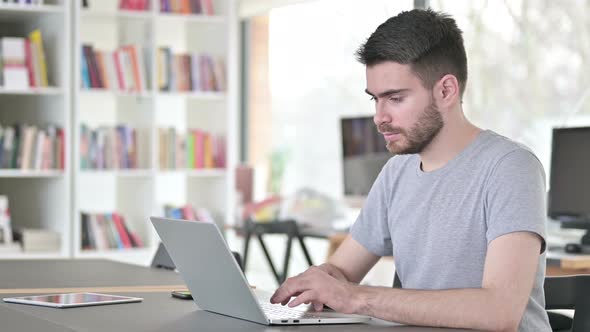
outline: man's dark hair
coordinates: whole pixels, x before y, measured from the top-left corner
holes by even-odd
[[[365,65],[370,66],[387,61],[410,65],[412,70],[421,80],[425,87],[431,89],[438,80],[447,74],[452,74],[458,79],[461,97],[464,91],[467,79],[467,60],[461,31],[453,18],[446,14],[434,11],[430,9],[424,10],[415,9],[410,11],[403,12],[396,16],[390,18],[378,27],[356,53],[358,60]]]

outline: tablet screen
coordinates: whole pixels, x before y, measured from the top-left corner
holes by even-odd
[[[103,304],[130,302],[137,302],[143,300],[140,298],[93,293],[69,293],[67,294],[58,294],[22,297],[14,298],[5,298],[4,301],[9,302],[31,304],[52,306],[59,307],[66,307]]]

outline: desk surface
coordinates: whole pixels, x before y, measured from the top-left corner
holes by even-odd
[[[130,287],[172,285],[184,285],[182,279],[179,274],[168,270],[154,269],[106,260],[65,260],[6,260],[0,261],[0,292],[7,289],[50,288],[70,288],[126,286]]]
[[[377,322],[369,324],[306,326],[266,326],[199,310],[193,301],[172,298],[168,292],[162,293],[126,293],[122,295],[143,297],[144,301],[140,303],[123,304],[63,309],[4,303],[0,304],[0,316],[2,327],[10,331],[25,331],[42,330],[21,327],[25,317],[35,316],[36,320],[32,320],[31,324],[39,324],[46,321],[51,325],[61,326],[67,331],[158,331],[236,331],[251,332],[306,331],[310,332],[321,331],[340,331],[344,332],[371,331],[414,332],[465,331],[454,329],[442,329],[422,327],[396,326]],[[13,315],[14,311],[18,311],[18,315]],[[0,297],[6,297],[1,293]]]
[[[28,295],[32,293],[42,294],[41,288],[67,288],[120,287],[114,293],[145,298],[143,302],[126,304],[60,309],[0,302],[0,326],[3,331],[95,331],[239,331],[288,331],[292,330],[319,331],[342,331],[346,332],[367,331],[433,332],[438,331],[461,331],[454,329],[441,329],[420,327],[396,326],[375,322],[368,324],[321,326],[266,326],[199,310],[194,301],[182,300],[171,297],[168,285],[183,284],[179,275],[172,271],[148,268],[102,260],[28,260],[26,261],[0,261],[0,291],[0,298]],[[137,288],[143,286],[152,290],[138,292]],[[16,289],[29,288],[19,294]]]

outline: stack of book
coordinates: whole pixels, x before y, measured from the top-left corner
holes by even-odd
[[[205,54],[173,54],[170,48],[166,47],[158,48],[157,64],[158,76],[158,87],[160,91],[226,91],[226,72],[224,60],[220,57],[215,57]]]
[[[164,213],[167,218],[180,219],[192,221],[198,221],[202,222],[215,223],[214,219],[211,212],[207,209],[202,207],[198,208],[194,208],[188,204],[181,206],[175,206],[167,203],[164,207]]]
[[[82,88],[89,89],[108,89],[118,91],[143,92],[149,89],[147,76],[146,63],[148,56],[142,47],[138,45],[131,45],[123,46],[113,52],[105,51],[95,50],[92,45],[82,44],[81,61],[81,78]]]
[[[191,14],[214,15],[214,10],[212,0],[160,0],[160,11],[164,13]]]
[[[12,244],[13,239],[13,235],[11,225],[10,215],[8,203],[8,197],[0,194],[0,246]]]
[[[175,128],[160,128],[159,133],[159,164],[161,169],[193,169],[216,168],[225,168],[226,164],[226,140],[224,136],[220,135],[215,135],[199,129],[189,129],[187,134],[183,135],[177,132]]]
[[[55,126],[48,126],[43,129],[33,126],[22,124],[4,127],[0,125],[0,168],[6,168],[28,170],[37,170],[64,169],[65,158],[64,135],[63,129]]]
[[[117,249],[122,250],[127,249],[144,247],[141,239],[133,232],[128,227],[123,216],[117,213],[83,213],[81,215],[81,228],[82,250],[100,250]]]
[[[124,10],[130,10],[147,11],[149,8],[149,0],[120,0],[119,5],[119,9]]]
[[[61,235],[58,233],[53,231],[40,229],[36,229],[24,228],[15,233],[15,238],[21,242],[22,242],[23,252],[55,252],[61,250]]]
[[[29,38],[15,37],[4,37],[0,38],[0,84],[7,89],[25,90],[31,87],[48,87],[47,69],[41,32],[37,29],[29,34]]]
[[[82,123],[80,135],[80,145],[81,169],[134,169],[138,167],[138,157],[137,130],[125,125],[119,125],[115,127],[101,127],[96,129],[92,129]]]

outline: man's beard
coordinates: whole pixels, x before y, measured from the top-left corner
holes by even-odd
[[[394,154],[414,154],[421,153],[432,141],[440,131],[444,124],[442,117],[435,104],[431,102],[420,115],[415,125],[408,131],[402,128],[394,127],[384,124],[379,126],[379,132],[392,132],[401,134],[402,138],[394,141],[390,141],[386,142],[386,146],[389,151]],[[401,145],[401,143],[407,141],[407,145]]]

